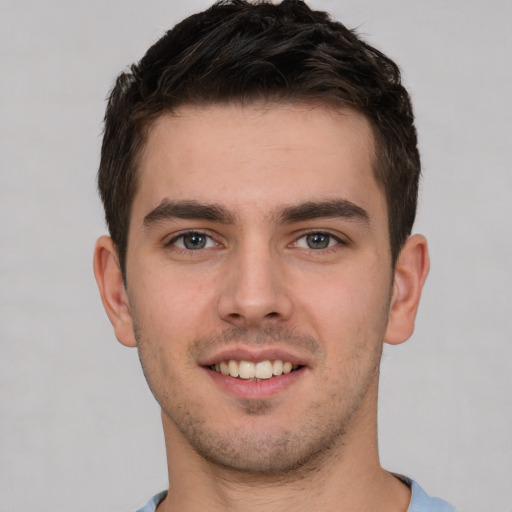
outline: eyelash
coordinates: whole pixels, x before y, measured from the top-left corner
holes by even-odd
[[[169,241],[165,243],[165,247],[172,247],[176,251],[191,254],[189,253],[199,252],[205,249],[209,249],[221,246],[211,235],[205,232],[192,230],[190,231],[183,232],[175,236]],[[302,234],[287,246],[290,247],[295,247],[315,252],[329,252],[336,249],[337,245],[347,245],[347,242],[341,238],[327,231],[309,231]],[[300,247],[299,241],[304,240],[312,236],[321,236],[329,238],[327,247],[318,248],[306,247]],[[185,237],[194,235],[198,237],[202,237],[206,238],[205,246],[194,249],[185,246]],[[181,241],[182,246],[178,245],[178,241]]]
[[[347,242],[341,238],[329,232],[325,231],[309,231],[296,238],[294,242],[289,245],[314,252],[320,252],[324,253],[329,252],[336,250],[337,246],[342,245],[347,245]],[[312,236],[322,236],[328,238],[328,246],[319,248],[305,247],[299,247],[299,241],[304,240]],[[307,245],[307,242],[304,244]]]
[[[220,244],[214,240],[212,236],[204,232],[192,230],[190,231],[183,232],[173,237],[172,239],[165,243],[165,246],[172,247],[176,250],[188,253],[197,252],[203,249],[212,248],[215,246],[219,246]],[[206,243],[211,245],[195,249],[191,249],[184,246],[184,240],[186,236],[193,236],[202,237],[207,238]],[[181,247],[176,243],[181,240],[183,246]]]

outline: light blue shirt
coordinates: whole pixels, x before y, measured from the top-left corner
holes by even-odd
[[[417,483],[405,477],[400,477],[410,485],[411,489],[411,500],[407,512],[457,512],[455,508],[442,499],[429,497]],[[141,508],[136,511],[138,512],[155,512],[157,506],[167,496],[167,491],[163,491],[152,498]]]
[[[442,499],[434,497],[429,497],[417,483],[407,478],[404,478],[409,484],[411,488],[411,500],[407,512],[457,512],[457,510],[451,505]]]

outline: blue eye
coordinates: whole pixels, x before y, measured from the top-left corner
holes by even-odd
[[[334,246],[340,243],[339,239],[328,233],[322,232],[314,232],[303,236],[298,239],[295,244],[296,247],[318,250],[326,249],[330,247]]]
[[[173,239],[170,244],[182,249],[191,250],[199,250],[212,247],[216,245],[211,237],[199,232],[189,232],[181,235]]]

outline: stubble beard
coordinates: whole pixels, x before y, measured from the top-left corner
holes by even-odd
[[[304,413],[300,424],[293,428],[281,427],[261,428],[261,423],[267,415],[271,426],[271,415],[276,406],[271,400],[241,400],[239,404],[241,413],[254,417],[259,426],[249,429],[241,427],[218,429],[210,414],[204,414],[204,404],[190,401],[186,383],[180,382],[166,366],[164,356],[152,353],[151,341],[143,338],[139,330],[135,329],[143,371],[150,388],[161,407],[164,423],[170,423],[198,455],[216,468],[248,476],[281,480],[302,478],[324,466],[335,457],[341,456],[346,435],[354,418],[376,379],[378,379],[381,351],[375,349],[368,366],[363,373],[357,365],[362,352],[370,347],[365,345],[355,349],[353,356],[353,366],[347,372],[341,385],[345,392],[340,394],[339,381],[330,381],[330,388],[325,390],[324,396],[329,399],[310,403]],[[280,328],[271,328],[263,331],[256,336],[244,329],[233,329],[219,336],[198,340],[191,346],[191,359],[204,343],[221,345],[230,339],[250,338],[253,343],[260,339],[262,344],[270,339],[305,347],[319,359],[325,357],[317,340]],[[153,377],[159,371],[161,379]]]

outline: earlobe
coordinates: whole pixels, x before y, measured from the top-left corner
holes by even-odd
[[[120,268],[115,245],[110,237],[104,236],[99,238],[95,246],[93,266],[95,276],[105,310],[114,328],[115,334],[120,343],[126,346],[132,347],[136,346],[130,307]]]
[[[408,239],[399,255],[396,265],[393,287],[393,293],[390,306],[389,319],[385,337],[385,341],[390,344],[399,344],[409,339],[414,330],[414,325],[423,286],[428,273],[430,265],[426,238],[421,235],[413,235]]]

